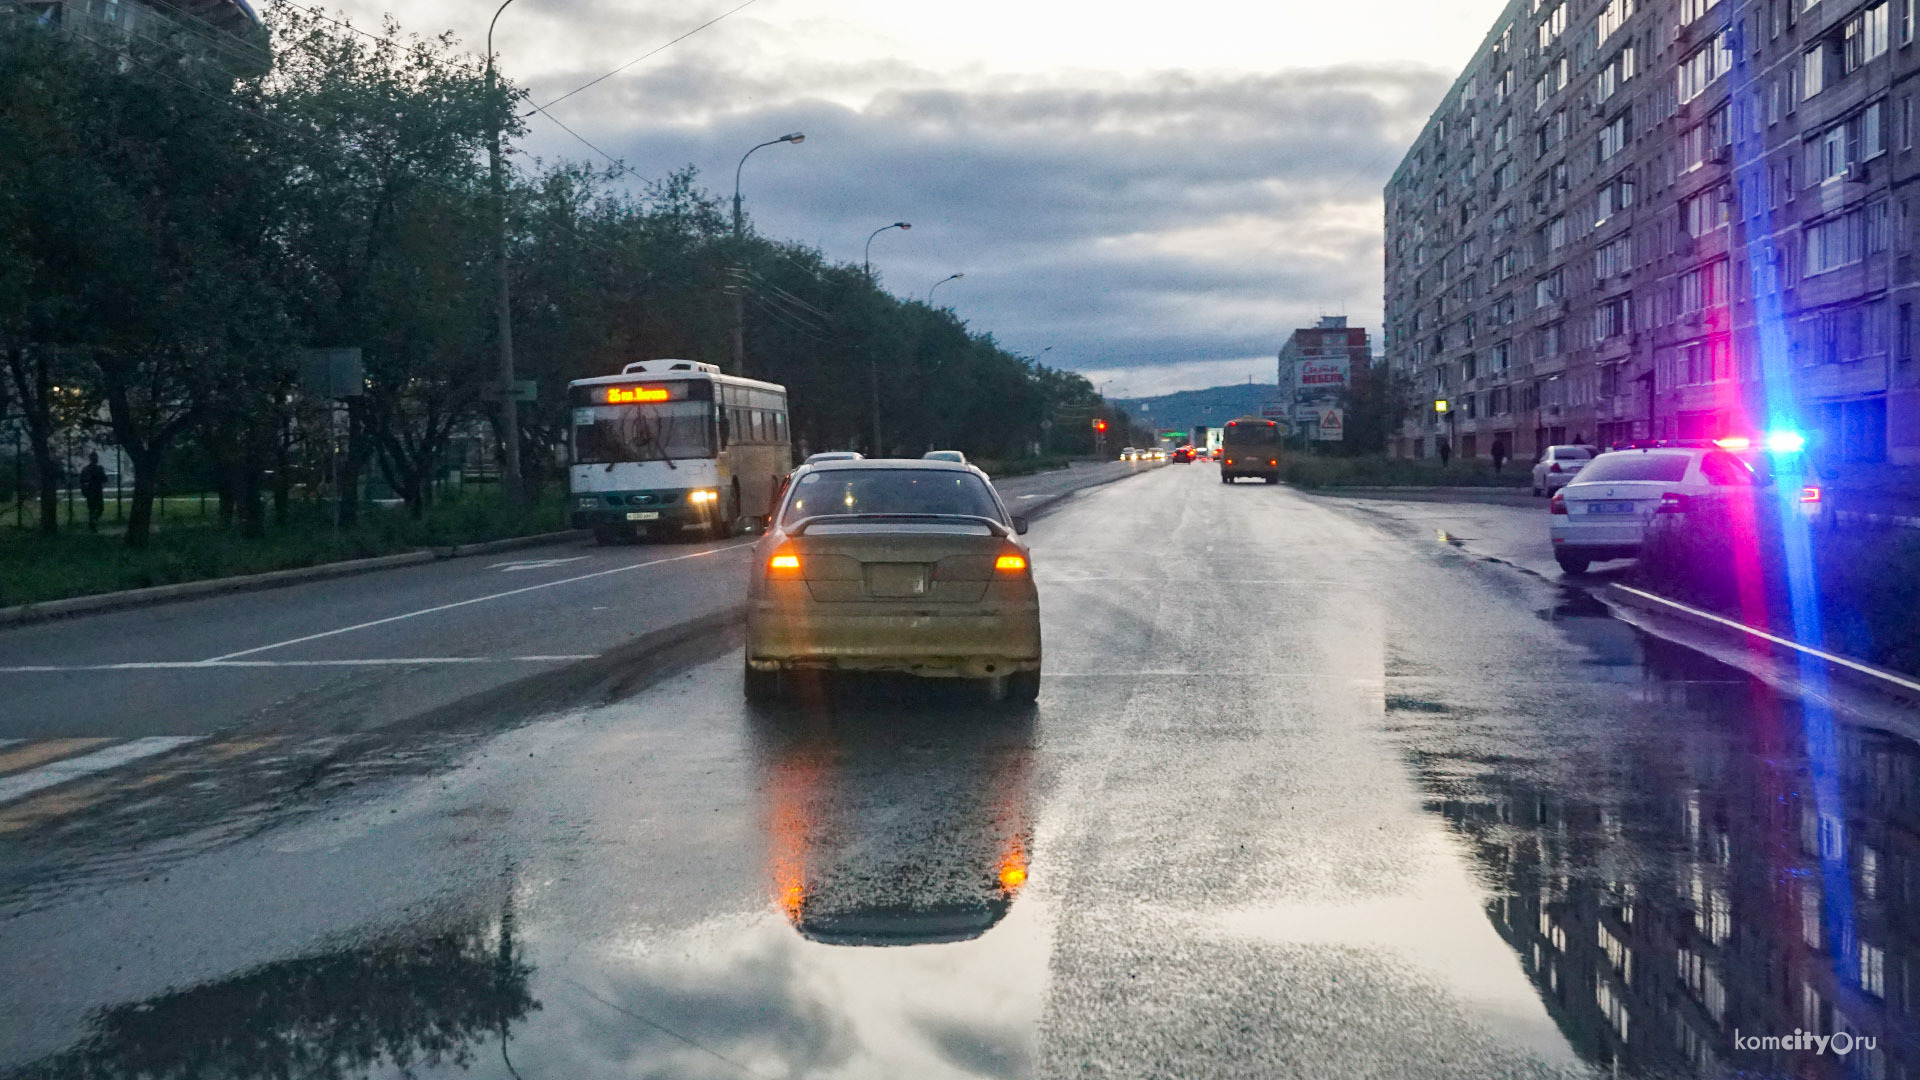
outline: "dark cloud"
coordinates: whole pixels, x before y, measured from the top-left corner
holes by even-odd
[[[561,106],[562,119],[648,176],[694,162],[717,194],[731,196],[734,165],[746,147],[790,130],[805,130],[806,144],[761,150],[748,166],[744,189],[757,228],[819,247],[833,258],[857,261],[869,230],[903,218],[915,228],[875,242],[875,266],[896,293],[924,297],[929,284],[957,270],[968,276],[941,289],[940,301],[1017,350],[1054,347],[1047,360],[1083,370],[1271,355],[1288,332],[1324,310],[1345,309],[1362,325],[1377,321],[1380,292],[1380,188],[1450,78],[1444,71],[1406,66],[1345,66],[1238,77],[1166,72],[1130,80],[1095,74],[1001,81],[935,73],[898,62],[742,64],[691,53],[596,88]],[[579,156],[585,149],[537,119],[530,145],[542,153]],[[576,75],[548,73],[541,85],[569,86]]]

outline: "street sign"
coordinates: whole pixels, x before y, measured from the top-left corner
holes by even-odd
[[[1343,440],[1344,424],[1344,409],[1336,407],[1318,408],[1317,426],[1318,424],[1317,438],[1321,441],[1339,441]]]
[[[365,392],[365,378],[362,351],[359,347],[301,349],[297,357],[302,391],[314,397],[333,400],[361,397]]]
[[[538,401],[538,381],[531,379],[515,379],[512,384],[512,395],[515,401],[525,403]],[[500,384],[492,383],[485,387],[480,396],[482,401],[501,401],[505,395],[501,393]]]
[[[1283,420],[1289,418],[1290,410],[1285,402],[1274,401],[1265,403],[1260,406],[1259,415],[1266,419]]]

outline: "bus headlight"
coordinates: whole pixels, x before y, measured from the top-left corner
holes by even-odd
[[[695,504],[709,504],[718,500],[718,492],[711,490],[696,490],[689,492],[688,497],[689,502]]]

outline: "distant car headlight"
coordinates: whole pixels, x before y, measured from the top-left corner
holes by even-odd
[[[711,490],[695,490],[688,494],[689,503],[704,504],[715,502],[718,497],[718,492]]]

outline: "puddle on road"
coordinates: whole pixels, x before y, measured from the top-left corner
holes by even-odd
[[[696,918],[666,925],[619,902],[584,919],[571,898],[662,891],[645,876],[675,874],[681,868],[614,855],[587,867],[540,850],[498,877],[467,886],[455,902],[332,950],[266,964],[229,977],[93,1013],[80,1042],[0,1075],[7,1080],[65,1077],[256,1076],[952,1076],[1031,1074],[1051,948],[1045,906],[1027,896],[1034,852],[1033,717],[946,696],[905,702],[883,693],[833,699],[833,713],[807,706],[757,713],[743,734],[749,775],[718,782],[756,784],[764,849],[739,860],[745,874],[716,876],[731,896],[707,904]]]
[[[1496,695],[1454,703],[1444,694],[1388,698],[1389,721],[1428,797],[1427,808],[1446,822],[1483,882],[1488,922],[1514,953],[1568,1042],[1593,1065],[1632,1076],[1912,1077],[1920,1074],[1920,824],[1920,746],[1900,736],[1839,721],[1818,700],[1788,700],[1749,674],[1619,622],[1585,592],[1567,587],[1541,615],[1586,653],[1547,709],[1520,705]],[[1825,1049],[1748,1049],[1745,1038],[1796,1034],[1847,1035]]]

